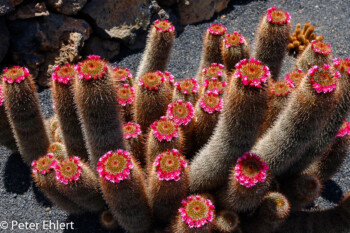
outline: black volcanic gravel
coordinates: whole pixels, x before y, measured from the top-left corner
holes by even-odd
[[[270,7],[275,5],[283,9],[288,10],[292,17],[292,22],[294,27],[297,22],[304,23],[308,21],[316,26],[316,34],[324,36],[326,42],[330,43],[333,49],[335,57],[341,57],[350,56],[350,16],[350,1],[320,0],[309,1],[305,0],[273,0],[269,1],[233,1],[228,9],[217,15],[212,20],[202,23],[186,26],[183,32],[176,38],[168,69],[178,79],[195,75],[200,59],[204,32],[211,23],[222,23],[228,28],[228,32],[239,31],[251,42],[254,50],[253,40],[259,20],[263,13]],[[3,221],[7,221],[11,227],[11,221],[34,223],[40,223],[39,228],[36,232],[108,232],[99,225],[96,215],[71,216],[51,205],[34,185],[30,177],[30,170],[22,161],[19,154],[12,154],[1,146],[0,148],[0,228]],[[344,194],[350,191],[350,158],[349,155],[341,169],[330,181],[325,183],[322,195],[311,207],[316,208],[323,208],[332,206],[339,201]],[[118,65],[128,67],[135,73],[140,60],[142,51],[132,54],[124,55],[128,52],[124,51],[118,59]],[[50,90],[46,89],[40,92],[41,107],[46,118],[53,114]],[[45,220],[62,223],[73,221],[74,230],[43,230],[41,223]],[[294,58],[287,57],[282,74],[286,74]],[[8,229],[0,232],[34,232],[30,230]]]

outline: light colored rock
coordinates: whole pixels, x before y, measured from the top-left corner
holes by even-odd
[[[63,14],[70,15],[74,15],[78,13],[85,5],[87,2],[87,0],[46,0],[47,4],[58,12]]]
[[[16,6],[23,2],[23,0],[0,0],[0,16],[7,14],[11,12],[15,9],[15,5]]]
[[[86,56],[92,54],[98,55],[105,59],[109,60],[113,58],[119,54],[120,48],[120,42],[109,39],[102,39],[96,36],[92,36],[89,40],[87,40],[85,47],[84,45],[83,54]]]
[[[151,15],[149,7],[151,3],[149,0],[103,0],[105,1],[97,0],[92,0],[87,3],[83,10],[84,13],[88,15],[94,20],[97,27],[94,31],[101,37],[121,39],[122,40],[129,44],[133,44],[135,40],[136,36],[136,32],[143,30],[147,30],[150,23],[150,19]]]
[[[46,7],[45,3],[41,2],[42,3],[32,3],[20,5],[14,12],[8,15],[7,19],[11,20],[20,19],[26,19],[43,16],[48,16],[49,14],[49,12]]]

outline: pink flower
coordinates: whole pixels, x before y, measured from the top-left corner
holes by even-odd
[[[61,183],[66,185],[75,181],[79,180],[82,171],[81,166],[82,168],[82,163],[78,157],[74,156],[75,157],[70,157],[62,162],[61,163],[57,162],[58,161],[52,163],[50,167],[55,169],[56,173],[56,179],[61,182]]]
[[[237,163],[234,169],[234,175],[236,180],[242,185],[248,188],[254,186],[259,182],[265,182],[267,174],[267,171],[269,168],[266,163],[261,160],[259,156],[253,153],[246,152],[244,155],[237,160]]]
[[[125,106],[128,104],[132,104],[135,98],[135,91],[133,87],[131,87],[127,84],[123,84],[122,86],[118,86],[117,89],[118,103],[123,106]]]
[[[291,18],[290,14],[286,11],[279,10],[276,6],[272,7],[267,10],[267,16],[266,14],[267,20],[267,21],[273,24],[281,24],[279,25],[285,24],[290,22]]]
[[[139,81],[139,86],[145,86],[147,89],[152,90],[158,90],[160,86],[164,83],[166,79],[164,75],[161,71],[155,71],[157,72],[152,72],[142,75]]]
[[[174,149],[172,149],[162,153],[157,156],[154,162],[154,166],[156,167],[157,177],[158,175],[159,180],[171,181],[172,180],[176,181],[180,180],[181,173],[183,169],[183,168],[187,167],[187,163],[184,159],[184,157],[180,154],[178,150]]]
[[[203,78],[204,79],[209,79],[214,77],[217,78],[221,78],[223,76],[224,72],[224,65],[216,63],[212,63],[211,66],[207,67],[206,67],[202,70]]]
[[[141,132],[140,125],[136,123],[132,122],[128,122],[124,124],[122,128],[123,128],[123,135],[125,139],[136,138],[141,134]]]
[[[333,60],[333,64],[336,69],[342,72],[344,72],[348,74],[350,74],[350,58],[346,58],[342,60],[338,59],[340,58],[336,58]]]
[[[316,91],[318,93],[324,93],[331,92],[336,88],[336,84],[337,80],[340,76],[340,72],[334,72],[328,64],[324,64],[323,68],[318,67],[317,65],[312,67],[308,70],[308,74],[310,77],[310,81],[312,85],[312,86]]]
[[[77,63],[79,64],[75,66],[75,69],[78,73],[78,78],[87,80],[94,79],[100,79],[104,77],[108,70],[107,63],[98,56],[96,55],[89,55],[83,62]]]
[[[311,48],[317,53],[321,54],[326,55],[332,52],[331,46],[328,44],[324,43],[320,41],[314,40],[312,40],[311,43]]]
[[[226,34],[225,39],[223,41],[224,45],[225,43],[226,48],[233,47],[235,47],[239,45],[244,43],[245,39],[241,34],[241,33],[235,31],[231,34]]]
[[[345,119],[343,123],[343,124],[339,131],[337,132],[336,137],[344,137],[346,135],[350,135],[350,122],[347,122]]]
[[[182,221],[186,223],[190,228],[198,228],[202,227],[208,223],[212,222],[214,218],[214,212],[215,208],[211,200],[205,198],[199,195],[193,195],[189,196],[181,202],[182,207],[178,210],[181,215],[181,217]]]
[[[182,80],[175,83],[174,85],[181,93],[190,95],[190,94],[198,92],[199,86],[196,79],[193,78],[189,79],[186,78]]]
[[[6,67],[3,71],[3,80],[8,83],[12,84],[13,83],[21,83],[24,79],[30,75],[29,71],[26,67],[14,66],[10,68],[8,68]]]
[[[130,153],[124,150],[119,149],[115,151],[110,151],[108,152],[100,158],[98,163],[97,164],[97,170],[99,174],[99,176],[108,181],[112,183],[119,183],[122,181],[130,178],[130,173],[133,168],[133,162],[132,164]]]
[[[52,74],[52,80],[63,84],[70,84],[71,81],[74,77],[75,73],[74,66],[68,63],[63,66],[55,66],[54,69],[55,70]]]
[[[187,125],[191,120],[194,116],[194,109],[191,103],[189,102],[183,102],[183,100],[179,100],[175,102],[168,105],[167,114],[169,118],[170,119],[174,120],[178,125]]]
[[[173,84],[174,86],[175,78],[170,72],[166,71],[165,70],[164,75],[166,79],[172,87]]]
[[[275,94],[277,96],[286,96],[291,92],[292,88],[292,86],[288,84],[289,83],[285,81],[287,80],[280,80],[282,81],[277,81],[271,84],[271,86],[270,90],[271,94]]]
[[[223,35],[227,30],[227,28],[221,24],[211,24],[209,28],[207,30],[210,34],[215,35]]]
[[[175,28],[167,19],[163,19],[161,20],[157,20],[154,22],[154,26],[158,31],[159,32],[171,32],[175,30]]]
[[[242,84],[248,86],[252,86],[258,88],[262,88],[262,84],[267,82],[267,80],[271,75],[268,67],[264,65],[258,60],[254,58],[250,58],[249,60],[245,59],[241,60],[240,62],[236,64],[236,70],[234,74],[235,78],[238,78],[242,80]]]
[[[285,76],[285,79],[287,82],[292,88],[297,86],[300,82],[302,78],[303,78],[305,74],[302,70],[303,69],[299,69],[295,71],[293,71],[289,73]]]
[[[54,161],[56,162],[52,153],[49,153],[45,155],[36,160],[32,161],[31,165],[33,174],[39,173],[43,175],[45,175],[51,171],[49,170],[52,170],[51,166]]]
[[[213,77],[210,79],[205,79],[203,85],[206,89],[206,90],[214,92],[220,94],[224,91],[224,87],[228,84],[224,81],[219,81],[217,77]]]
[[[3,93],[2,86],[1,84],[0,87],[0,106],[2,106],[4,101]]]
[[[215,112],[220,112],[223,108],[223,99],[219,97],[217,92],[207,91],[200,101],[200,105],[204,111],[210,114],[214,113]]]
[[[166,140],[167,141],[171,141],[173,138],[178,136],[178,124],[176,124],[176,122],[170,119],[168,119],[164,116],[159,120],[154,122],[151,126],[153,135],[160,141]]]
[[[114,79],[115,77],[116,81],[120,81],[125,82],[128,80],[132,80],[133,76],[132,74],[128,68],[119,68],[115,67],[114,66],[113,71]]]

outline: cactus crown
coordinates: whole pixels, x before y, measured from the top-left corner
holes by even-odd
[[[223,108],[223,99],[219,97],[218,93],[209,91],[208,90],[202,98],[201,98],[200,102],[199,102],[202,109],[206,112],[210,114],[214,113],[215,112],[220,112]]]
[[[2,106],[4,101],[3,93],[2,86],[1,84],[0,87],[0,106]]]
[[[169,119],[164,116],[160,118],[160,120],[154,122],[151,126],[153,135],[160,141],[166,140],[167,141],[171,141],[173,138],[178,136],[178,124],[173,120]]]
[[[133,76],[128,68],[117,68],[115,67],[113,68],[111,73],[113,77],[116,80],[114,81],[120,82],[124,82],[128,80],[128,79],[132,79],[133,77]]]
[[[79,79],[83,79],[87,80],[92,79],[101,79],[107,73],[108,69],[106,61],[102,60],[100,56],[94,55],[89,55],[86,59],[78,64],[75,69],[78,71],[78,75]]]
[[[49,153],[45,155],[36,160],[32,161],[31,166],[32,166],[32,170],[33,174],[39,173],[43,175],[44,175],[50,172],[50,170],[54,170],[51,167],[52,162],[53,164],[54,158],[54,154],[50,153]]]
[[[296,180],[294,180],[293,184],[296,191],[297,192],[295,192],[298,197],[302,199],[311,197],[309,196],[311,195],[315,195],[315,194],[320,192],[321,190],[321,185],[319,180],[314,176],[306,174],[302,174],[304,175],[300,175]]]
[[[209,28],[207,30],[210,34],[215,35],[223,35],[227,30],[227,28],[221,24],[211,24]]]
[[[268,207],[269,207],[271,212],[274,213],[275,217],[279,218],[277,219],[282,219],[286,217],[289,213],[290,207],[288,199],[282,194],[278,192],[271,192],[264,198],[268,200]]]
[[[177,149],[172,149],[162,153],[157,156],[154,162],[154,166],[156,167],[157,177],[158,175],[159,180],[164,180],[168,181],[172,180],[176,181],[180,180],[180,176],[183,169],[183,168],[187,167],[187,163]]]
[[[277,96],[286,96],[291,92],[292,88],[287,82],[286,80],[280,80],[282,81],[277,81],[271,84],[271,93],[276,95]]]
[[[54,161],[51,165],[51,167],[55,169],[56,173],[56,179],[63,184],[67,185],[68,184],[73,182],[79,180],[82,171],[81,166],[82,168],[82,163],[81,163],[79,158],[75,156],[74,157],[70,157],[62,162],[60,163],[56,161]]]
[[[348,74],[350,74],[350,58],[346,58],[342,60],[338,59],[340,58],[335,58],[334,61],[334,67],[336,67],[336,69],[340,71],[345,72]]]
[[[298,86],[305,74],[302,70],[303,69],[299,69],[295,71],[292,71],[285,76],[285,79],[287,82],[291,87],[295,87]]]
[[[124,85],[118,85],[117,88],[117,99],[119,104],[123,106],[125,106],[128,104],[132,104],[135,98],[135,92],[134,88],[127,84],[122,84]]]
[[[323,42],[322,41],[312,40],[311,43],[311,48],[317,53],[321,54],[326,55],[332,52],[331,47],[330,45]]]
[[[211,78],[204,81],[203,86],[204,86],[206,90],[214,92],[220,94],[224,91],[224,87],[228,84],[224,81],[217,80],[219,79],[215,77]]]
[[[8,83],[10,83],[10,84],[15,82],[18,83],[22,82],[25,78],[29,76],[29,71],[26,67],[14,66],[10,68],[5,68],[3,71],[3,80]]]
[[[182,206],[179,210],[180,213],[183,221],[188,224],[189,228],[199,228],[210,222],[212,222],[214,218],[214,210],[215,208],[211,201],[211,200],[205,198],[199,195],[192,195],[190,196],[189,196],[181,202]]]
[[[337,78],[341,77],[339,72],[334,72],[330,67],[330,65],[326,64],[325,63],[323,67],[315,66],[313,66],[308,72],[312,86],[316,91],[318,93],[324,92],[323,93],[331,92],[336,88],[336,84]]]
[[[124,124],[122,128],[123,132],[123,136],[125,139],[136,138],[141,134],[141,132],[140,125],[136,123],[132,122],[128,122]]]
[[[179,100],[175,102],[168,105],[167,114],[169,118],[170,119],[174,120],[177,124],[182,125],[187,125],[191,120],[194,116],[194,109],[191,103],[189,102],[184,102],[183,100]]]
[[[345,120],[344,121],[341,127],[338,132],[337,131],[336,137],[342,137],[346,135],[349,135],[350,133],[350,122],[349,122]]]
[[[158,90],[160,85],[162,85],[165,81],[166,78],[165,77],[163,73],[159,71],[155,71],[157,72],[153,72],[147,73],[141,76],[139,81],[139,85],[141,86],[145,86],[147,89],[152,90]]]
[[[239,219],[238,215],[234,212],[224,210],[219,213],[218,214],[216,217],[216,226],[219,226],[219,230],[221,231],[228,232],[232,232],[235,230],[239,223]]]
[[[239,45],[244,43],[245,39],[241,34],[241,33],[235,31],[231,34],[226,34],[224,39],[223,42],[227,48],[231,47],[235,47]]]
[[[224,74],[224,65],[215,63],[212,63],[211,66],[207,67],[206,67],[202,70],[202,74],[204,79],[209,79],[214,77],[219,78]]]
[[[55,70],[52,74],[52,80],[57,82],[65,84],[69,84],[70,82],[74,77],[76,73],[76,71],[73,66],[67,63],[68,64],[66,64],[62,66],[55,66],[54,69]]]
[[[115,151],[110,151],[108,152],[100,158],[98,163],[97,164],[97,170],[99,174],[100,177],[113,183],[119,183],[122,181],[130,178],[130,170],[133,169],[133,162],[132,164],[130,153],[124,150],[119,149]]]
[[[241,79],[243,84],[244,85],[249,86],[253,86],[259,88],[261,88],[263,83],[267,82],[267,80],[270,76],[271,75],[268,67],[264,65],[258,60],[254,58],[250,58],[249,60],[245,59],[241,60],[240,62],[236,64],[236,68],[235,77]]]
[[[175,30],[175,28],[172,24],[171,22],[166,19],[161,19],[163,20],[157,20],[154,22],[154,26],[158,31],[159,32],[171,32]]]
[[[267,175],[267,171],[269,168],[267,164],[263,161],[262,161],[260,157],[254,153],[252,153],[246,152],[244,155],[237,160],[237,163],[234,169],[234,176],[237,181],[242,185],[248,188],[254,186],[259,182],[265,182]]]
[[[64,150],[64,146],[63,144],[58,142],[53,142],[55,143],[51,143],[48,149],[48,153],[52,153],[54,156],[58,157],[63,155]]]
[[[290,14],[286,11],[283,11],[279,9],[275,6],[273,7],[272,7],[267,10],[267,14],[266,17],[268,22],[274,24],[280,24],[280,25],[289,23],[291,19],[291,18]]]
[[[188,79],[186,78],[182,80],[177,82],[174,84],[176,88],[182,92],[184,94],[188,94],[197,93],[199,86],[196,79],[194,78]]]

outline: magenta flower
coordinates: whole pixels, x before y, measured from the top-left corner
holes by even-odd
[[[114,67],[112,73],[115,80],[118,81],[126,82],[128,80],[132,80],[133,76],[129,69],[127,68],[118,68]]]
[[[211,24],[209,28],[207,30],[210,34],[215,35],[223,35],[227,30],[227,28],[221,24]]]
[[[241,34],[241,33],[235,31],[231,34],[226,34],[224,39],[223,42],[225,44],[226,48],[233,47],[235,47],[239,45],[244,43],[245,39]]]
[[[152,123],[151,127],[153,135],[160,141],[166,140],[167,141],[171,141],[173,138],[178,136],[178,124],[173,120],[169,119],[164,116],[160,118],[161,119]]]
[[[180,212],[182,221],[186,223],[191,228],[198,228],[202,227],[208,223],[212,222],[214,218],[214,212],[215,208],[211,200],[205,198],[199,195],[192,195],[190,196],[189,196],[181,202],[182,206],[178,211]]]
[[[136,123],[132,122],[126,122],[122,127],[123,132],[123,136],[125,139],[136,138],[141,134],[141,132],[140,125]]]
[[[183,100],[179,100],[175,102],[168,105],[167,113],[168,117],[168,118],[173,120],[179,125],[187,125],[191,120],[194,116],[194,109],[191,103],[189,102],[184,102]]]
[[[155,71],[157,72],[153,72],[147,73],[140,77],[139,84],[141,86],[145,86],[147,89],[152,90],[158,90],[160,85],[162,85],[165,81],[166,79],[164,75],[161,71]]]
[[[214,77],[218,78],[220,80],[224,73],[224,65],[216,63],[212,63],[211,66],[207,67],[205,67],[202,71],[203,79],[210,79]]]
[[[175,30],[175,27],[171,24],[173,23],[169,22],[167,19],[163,19],[161,20],[157,20],[154,22],[154,26],[158,31],[159,32],[171,32]]]
[[[336,137],[344,137],[346,135],[350,135],[350,122],[347,122],[345,119],[344,121],[341,128],[339,130],[336,135]]]
[[[285,24],[290,22],[291,18],[290,14],[286,11],[279,10],[276,6],[272,7],[267,10],[267,15],[266,15],[268,22],[272,23],[273,24],[281,24],[279,25]]]
[[[166,71],[164,71],[164,75],[166,79],[171,86],[174,85],[175,79],[175,78],[170,72]]]
[[[203,84],[206,90],[211,91],[214,93],[216,93],[220,94],[224,91],[224,87],[228,84],[224,81],[219,81],[217,77],[213,77],[210,79],[206,79]]]
[[[270,90],[271,94],[273,94],[277,96],[286,96],[292,91],[292,87],[285,81],[287,80],[279,80],[281,81],[277,81],[271,84],[271,86]]]
[[[7,68],[3,69],[3,80],[8,83],[12,84],[13,83],[19,83],[23,81],[24,79],[30,75],[29,71],[26,67],[14,66],[10,68],[5,67]]]
[[[237,181],[242,185],[248,188],[254,186],[259,182],[263,182],[266,180],[267,174],[267,170],[269,169],[268,165],[264,162],[263,162],[259,156],[254,153],[252,153],[246,152],[244,155],[237,160],[237,163],[234,169],[234,176]]]
[[[89,55],[85,60],[79,63],[75,66],[75,70],[78,71],[78,78],[87,80],[94,79],[101,79],[107,73],[108,69],[106,61],[102,60],[100,56],[94,55]]]
[[[205,95],[201,98],[200,103],[201,108],[206,112],[210,114],[214,113],[215,112],[220,112],[223,108],[223,99],[219,97],[218,93],[209,91],[207,91]]]
[[[4,101],[3,90],[2,89],[2,85],[0,85],[0,106],[2,106]]]
[[[75,157],[70,157],[62,162],[61,163],[55,160],[51,163],[50,167],[55,169],[56,173],[56,179],[63,184],[67,185],[68,184],[73,182],[79,180],[82,171],[81,166],[82,168],[82,163],[78,157],[74,156]]]
[[[97,170],[99,174],[99,176],[108,181],[112,183],[119,183],[122,181],[130,178],[130,172],[132,168],[133,170],[133,162],[132,164],[130,153],[124,150],[119,149],[115,151],[110,151],[108,152],[100,158],[98,163],[97,164]]]
[[[346,58],[342,60],[338,59],[340,58],[335,58],[333,61],[334,67],[338,70],[344,72],[348,74],[350,74],[350,58]]]
[[[316,65],[309,69],[308,74],[310,77],[310,81],[312,85],[312,86],[316,91],[318,93],[322,93],[332,92],[336,87],[336,83],[338,78],[340,78],[340,74],[337,70],[337,72],[334,72],[328,64],[324,64],[323,68],[319,67]]]
[[[244,85],[249,86],[253,86],[259,88],[261,88],[263,83],[266,83],[268,78],[271,76],[270,72],[268,67],[262,64],[262,62],[254,58],[250,58],[248,61],[248,59],[244,59],[239,62],[235,65],[236,69],[235,74],[234,72],[235,77],[241,79],[243,84]]]
[[[326,55],[332,52],[331,47],[330,45],[320,41],[314,40],[312,40],[311,43],[311,48],[317,53],[321,54]]]
[[[302,70],[303,69],[299,69],[295,71],[292,71],[285,76],[285,79],[290,86],[294,88],[295,87],[300,83],[305,74]]]
[[[54,69],[55,70],[52,74],[52,80],[63,84],[70,84],[70,81],[73,80],[74,76],[75,76],[76,72],[74,69],[74,66],[68,63],[62,66],[55,66]]]
[[[194,78],[188,79],[186,78],[182,80],[177,82],[174,84],[176,88],[182,92],[184,94],[188,94],[197,93],[199,86],[196,79]]]
[[[51,167],[52,163],[55,161],[53,153],[49,153],[45,155],[36,160],[32,161],[31,165],[33,174],[39,173],[43,175],[44,175],[50,172],[50,170],[54,170]]]
[[[154,166],[156,167],[157,177],[158,175],[159,180],[163,180],[168,181],[172,180],[176,181],[180,180],[180,176],[183,169],[183,168],[187,167],[187,163],[184,159],[184,157],[180,154],[178,150],[174,149],[172,149],[162,153],[157,156],[154,162]]]
[[[123,84],[122,86],[117,86],[117,95],[118,99],[117,99],[119,104],[123,106],[125,106],[128,104],[132,104],[135,98],[135,91],[133,87],[131,87],[127,84]]]

